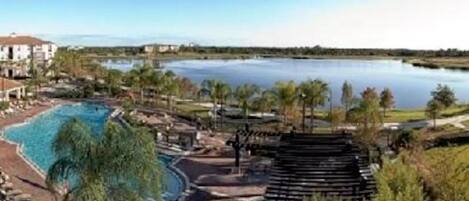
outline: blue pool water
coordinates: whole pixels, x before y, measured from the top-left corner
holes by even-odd
[[[77,117],[86,123],[91,128],[94,133],[100,133],[103,129],[108,116],[110,115],[111,111],[110,109],[102,105],[83,103],[78,104],[71,104],[63,105],[48,111],[32,119],[27,123],[9,127],[5,131],[5,138],[18,144],[23,145],[23,152],[28,158],[46,172],[56,159],[51,148],[51,144],[61,125],[73,117]],[[175,174],[166,167],[172,159],[170,156],[160,156],[159,158],[165,167],[165,176],[164,180],[166,185],[165,194],[166,200],[172,200],[182,192],[182,186],[181,182]]]

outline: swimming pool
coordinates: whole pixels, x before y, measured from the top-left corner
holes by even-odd
[[[51,144],[61,125],[73,117],[78,117],[88,125],[94,133],[100,133],[103,129],[111,110],[103,105],[87,103],[79,103],[77,104],[65,104],[49,110],[42,114],[35,117],[26,123],[12,126],[5,129],[5,138],[12,142],[22,145],[24,154],[29,160],[37,165],[42,171],[46,172],[56,159],[51,148]],[[172,158],[168,156],[160,156],[159,159],[165,167],[165,192],[163,196],[166,200],[174,200],[183,192],[182,182],[174,172],[167,168]]]

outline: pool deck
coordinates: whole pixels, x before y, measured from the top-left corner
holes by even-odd
[[[216,137],[204,136],[200,143],[212,148],[205,151],[185,156],[178,161],[175,166],[186,174],[191,184],[191,192],[186,200],[192,201],[207,200],[205,201],[215,200],[219,201],[238,200],[255,200],[263,197],[267,182],[267,177],[255,178],[251,176],[240,175],[233,172],[234,158],[232,154],[231,148],[226,147],[223,140]],[[250,159],[243,159],[242,166],[246,167],[250,164]]]
[[[19,189],[25,193],[30,194],[35,201],[53,201],[54,197],[49,192],[46,187],[44,175],[41,174],[24,159],[20,152],[20,148],[17,144],[12,144],[0,138],[0,166],[10,177],[15,189]],[[0,126],[3,128],[10,125],[21,123],[32,117],[45,111],[57,105],[65,103],[61,101],[56,101],[50,105],[38,105],[24,112],[8,118],[0,119]]]

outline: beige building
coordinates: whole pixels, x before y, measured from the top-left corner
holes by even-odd
[[[27,76],[31,64],[34,64],[34,66],[44,66],[46,67],[50,65],[55,54],[58,48],[54,43],[29,36],[20,36],[13,33],[8,36],[0,37],[0,74],[7,77],[16,77]]]
[[[179,51],[179,45],[165,44],[148,44],[143,46],[144,50],[144,51],[146,54],[159,53],[174,53]]]
[[[20,82],[4,78],[0,78],[0,101],[9,101],[11,96],[12,97],[17,99],[21,99],[21,98],[26,96],[26,90],[25,85]]]

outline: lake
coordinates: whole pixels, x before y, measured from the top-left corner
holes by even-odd
[[[298,83],[309,78],[313,79],[319,78],[329,83],[333,91],[333,101],[334,105],[340,104],[341,88],[342,84],[346,80],[352,83],[355,95],[359,96],[360,92],[367,87],[374,87],[381,91],[384,87],[388,87],[393,91],[397,108],[410,108],[423,107],[430,98],[430,93],[439,83],[446,84],[453,88],[460,103],[469,100],[469,72],[440,69],[429,69],[414,67],[399,60],[346,60],[324,59],[251,59],[247,60],[185,60],[165,62],[161,65],[181,76],[185,76],[198,83],[206,79],[221,79],[234,86],[244,83],[253,83],[265,88],[271,88],[276,81],[283,80],[293,80]],[[128,70],[132,65],[124,67],[120,65],[119,69]]]

